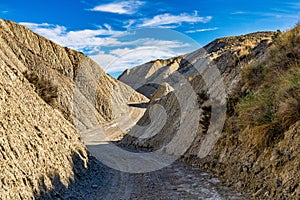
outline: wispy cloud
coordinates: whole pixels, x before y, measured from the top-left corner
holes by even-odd
[[[180,55],[184,54],[186,52],[182,52],[178,49],[189,46],[189,44],[178,41],[172,40],[169,41],[165,40],[161,40],[150,38],[146,38],[142,39],[134,40],[135,46],[131,48],[126,47],[113,49],[108,52],[100,51],[97,55],[91,56],[94,60],[98,63],[108,72],[117,72],[124,71],[125,69],[134,67],[147,62],[153,60],[160,58],[162,59]]]
[[[45,23],[40,24],[23,22],[21,24],[28,27],[33,31],[63,46],[69,47],[79,51],[82,51],[89,55],[102,67],[108,72],[115,72],[122,71],[128,68],[159,58],[165,58],[180,55],[186,53],[181,50],[186,47],[189,48],[189,44],[174,40],[164,40],[152,38],[135,38],[134,33],[130,33],[126,31],[117,31],[107,24],[98,27],[98,29],[92,30],[89,29],[73,31],[68,31],[66,27],[62,26]],[[125,37],[130,36],[130,41]]]
[[[67,31],[67,28],[63,26],[50,24],[46,23],[38,24],[34,23],[22,22],[20,24],[25,26],[37,33],[63,46],[67,46],[75,49],[81,51],[93,51],[100,46],[105,46],[109,45],[114,46],[119,45],[122,43],[116,39],[116,37],[127,33],[120,31],[112,30],[111,26],[105,23],[104,26],[100,26],[96,29],[93,30],[89,29],[74,31]]]
[[[295,3],[297,2],[287,2],[286,4],[291,8],[295,9],[299,9],[300,7],[300,2]]]
[[[261,17],[268,17],[280,19],[282,18],[299,19],[299,12],[295,13],[293,13],[289,11],[282,9],[273,8],[269,9],[272,11],[268,12],[248,12],[240,11],[229,13],[232,15],[245,15]],[[299,5],[300,7],[300,4]]]
[[[130,29],[136,22],[136,20],[131,19],[131,20],[124,22],[124,24],[123,28]]]
[[[6,14],[10,11],[6,10],[1,10],[3,11],[0,11],[1,14]]]
[[[229,14],[234,15],[240,15],[247,14],[247,12],[243,11],[236,11]]]
[[[125,69],[134,67],[147,62],[153,60],[160,58],[162,59],[180,55],[186,52],[179,52],[174,50],[174,48],[178,48],[184,44],[176,42],[152,40],[152,44],[145,45],[132,48],[123,48],[115,49],[107,53],[102,51],[97,54],[98,55],[90,56],[98,63],[108,72],[117,72],[124,71]],[[160,45],[156,45],[155,43],[160,43]],[[162,45],[166,43],[168,45]]]
[[[91,9],[91,11],[107,12],[111,13],[124,14],[133,14],[137,12],[139,7],[145,4],[145,2],[137,0],[131,0],[129,1],[124,1],[111,3],[99,5]]]
[[[264,13],[256,13],[261,16],[274,18],[281,19],[285,18],[286,19],[299,19],[299,13],[292,13],[276,12],[268,12]]]
[[[216,30],[219,28],[215,27],[213,28],[205,28],[201,29],[191,30],[186,31],[186,33],[192,33],[203,32]]]
[[[211,16],[201,17],[196,14],[198,13],[196,13],[192,15],[186,13],[182,13],[179,15],[173,15],[168,13],[164,13],[166,14],[157,15],[150,19],[145,19],[142,24],[138,25],[140,27],[167,27],[171,26],[174,28],[175,24],[177,26],[183,23],[205,23],[209,22],[212,18]]]

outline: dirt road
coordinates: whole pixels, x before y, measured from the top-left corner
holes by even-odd
[[[130,200],[134,199],[159,200],[176,200],[185,199],[189,200],[198,199],[209,199],[213,200],[220,199],[246,199],[243,195],[224,186],[214,177],[210,175],[183,163],[176,162],[163,168],[161,166],[167,163],[164,157],[143,154],[138,150],[132,150],[120,148],[115,145],[113,141],[119,140],[123,135],[122,130],[128,129],[134,125],[135,121],[131,122],[122,119],[120,122],[111,124],[105,128],[98,128],[82,133],[81,137],[83,141],[92,155],[88,172],[77,179],[67,188],[62,188],[54,194],[51,194],[51,199],[94,200]],[[142,172],[144,168],[148,168],[150,172],[142,173],[128,173],[128,171]],[[158,170],[150,170],[158,166]],[[119,127],[123,127],[121,131]],[[140,153],[134,154],[138,151]]]
[[[101,200],[129,200],[133,199],[166,200],[174,200],[185,199],[189,200],[198,199],[209,199],[213,200],[220,199],[246,199],[243,195],[223,186],[217,179],[206,173],[200,171],[185,164],[177,162],[163,169],[154,172],[138,174],[132,174],[118,171],[105,166],[95,159],[94,159],[88,174],[82,177],[73,184],[66,190],[62,191],[56,199],[70,199]]]
[[[222,185],[218,179],[206,173],[202,172],[197,169],[183,163],[176,162],[164,168],[152,172],[133,174],[113,169],[100,162],[106,156],[114,155],[114,159],[117,162],[122,159],[122,155],[118,155],[115,151],[115,148],[108,145],[109,141],[103,141],[103,137],[99,139],[99,129],[85,134],[85,141],[90,153],[93,155],[88,173],[77,180],[67,189],[61,190],[55,198],[59,199],[110,200],[129,200],[133,199],[162,200],[175,200],[186,199],[190,200],[197,199],[209,199],[213,200],[220,199],[246,199],[243,195],[237,192],[233,191],[229,188]],[[142,156],[142,154],[137,154],[137,156]],[[129,149],[122,149],[126,151]]]

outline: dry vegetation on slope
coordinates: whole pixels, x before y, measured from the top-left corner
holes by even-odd
[[[300,197],[300,178],[299,174],[300,166],[300,96],[300,25],[284,33],[277,32],[273,44],[268,50],[266,56],[262,59],[245,66],[242,71],[242,76],[240,82],[229,97],[228,105],[230,105],[223,135],[211,153],[210,156],[202,160],[193,160],[187,156],[186,160],[194,163],[204,169],[210,170],[218,174],[229,184],[241,190],[245,190],[251,193],[254,198],[262,199],[269,198],[283,198],[296,199]]]

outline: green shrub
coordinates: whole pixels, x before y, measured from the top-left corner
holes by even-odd
[[[256,94],[252,93],[250,93],[241,99],[239,103],[237,105],[238,118],[239,127],[244,128],[249,125],[252,126],[256,126],[270,123],[273,120],[274,116],[274,103],[273,98],[270,98],[271,93],[269,90],[265,90],[264,92]]]

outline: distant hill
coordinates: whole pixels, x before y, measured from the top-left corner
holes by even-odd
[[[273,32],[256,32],[258,33],[253,33],[242,36],[223,38],[217,39],[196,51],[177,57],[171,58],[166,60],[160,59],[146,63],[142,65],[126,70],[119,76],[119,80],[134,88],[141,93],[149,97],[158,87],[160,83],[170,81],[170,76],[175,72],[179,72],[185,76],[189,76],[195,70],[193,65],[199,60],[207,58],[212,59],[215,65],[221,70],[234,70],[223,74],[223,76],[232,76],[234,77],[239,75],[240,66],[246,63],[248,63],[258,58],[265,53],[266,48],[270,45],[271,39]],[[225,84],[232,84],[232,79],[225,81]]]

